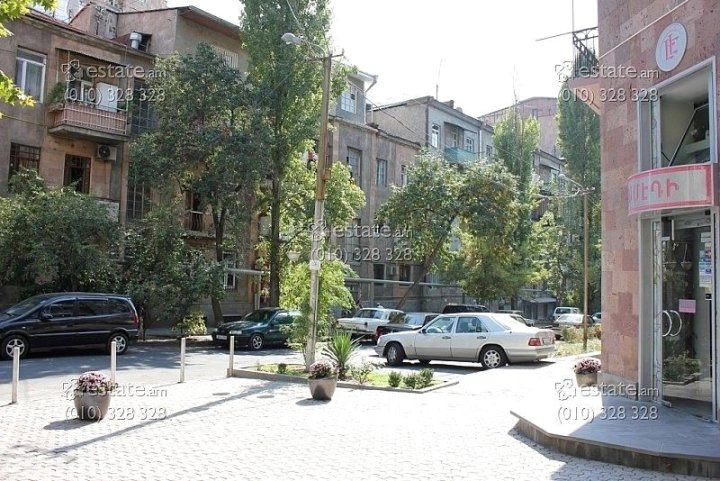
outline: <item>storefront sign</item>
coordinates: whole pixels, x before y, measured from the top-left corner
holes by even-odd
[[[687,47],[687,34],[683,25],[679,23],[674,23],[665,28],[658,39],[656,47],[656,63],[661,70],[667,72],[672,70],[678,66],[682,59]]]
[[[662,168],[642,172],[630,177],[628,184],[628,209],[630,214],[663,209],[705,206],[713,205],[713,164],[700,164]]]

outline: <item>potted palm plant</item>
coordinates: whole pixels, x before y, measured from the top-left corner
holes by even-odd
[[[338,372],[337,365],[329,359],[321,359],[310,365],[308,378],[309,386],[312,398],[316,400],[331,400],[337,385],[337,376]]]
[[[101,372],[97,371],[84,372],[76,381],[74,392],[74,403],[77,415],[82,420],[99,420],[106,416],[109,409],[111,392],[117,387],[117,383],[111,382],[109,378]]]

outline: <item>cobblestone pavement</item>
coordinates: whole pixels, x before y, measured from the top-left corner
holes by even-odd
[[[136,386],[119,391],[112,399],[111,411],[101,423],[75,420],[71,401],[61,396],[0,407],[4,430],[0,440],[0,478],[6,480],[264,480],[587,480],[591,481],[701,479],[640,470],[575,458],[542,448],[512,430],[516,420],[508,413],[515,403],[532,403],[535,396],[546,390],[569,369],[566,363],[540,363],[487,371],[468,366],[459,384],[425,394],[398,393],[338,388],[331,402],[311,401],[306,385],[232,378],[195,381],[139,391]]]

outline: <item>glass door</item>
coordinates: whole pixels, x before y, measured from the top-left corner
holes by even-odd
[[[655,365],[656,381],[663,403],[685,410],[708,420],[714,418],[713,348],[714,330],[714,309],[712,295],[714,291],[713,236],[709,216],[695,217],[680,217],[666,218],[656,226],[655,262],[655,344]]]

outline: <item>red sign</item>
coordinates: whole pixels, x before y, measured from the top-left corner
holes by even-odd
[[[642,212],[662,209],[707,206],[713,205],[713,164],[697,164],[691,165],[662,168],[642,172],[631,177],[628,182],[628,206],[629,214],[636,214]]]

